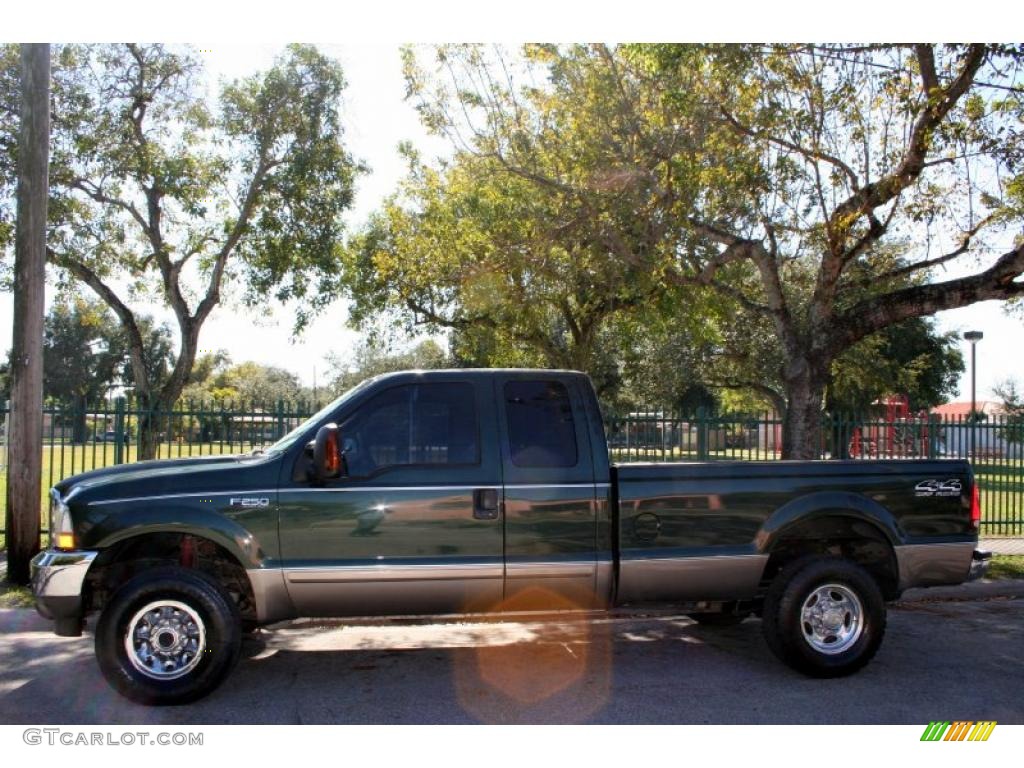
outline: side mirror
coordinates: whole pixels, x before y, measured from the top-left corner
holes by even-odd
[[[343,463],[340,430],[336,424],[332,423],[323,426],[318,430],[313,447],[313,473],[316,480],[321,481],[342,477]]]

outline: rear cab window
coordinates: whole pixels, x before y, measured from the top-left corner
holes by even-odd
[[[514,466],[524,468],[556,467],[561,468],[575,467],[579,462],[580,454],[573,411],[568,391],[563,383],[555,380],[517,380],[504,383],[504,394],[509,443],[509,457]]]

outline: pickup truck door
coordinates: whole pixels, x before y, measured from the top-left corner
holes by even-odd
[[[495,385],[504,480],[505,540],[506,565],[505,604],[511,610],[592,608],[599,604],[597,576],[598,502],[588,423],[577,379],[555,373],[549,376],[534,374],[503,373],[495,377]],[[601,491],[603,499],[607,491],[606,485]]]
[[[493,609],[501,601],[503,581],[503,536],[500,503],[501,478],[491,384],[488,378],[460,379],[433,373],[428,383],[412,378],[369,390],[366,396],[337,415],[348,468],[347,476],[318,487],[308,481],[283,478],[280,496],[280,536],[287,588],[299,614],[313,616],[371,615],[463,612]]]

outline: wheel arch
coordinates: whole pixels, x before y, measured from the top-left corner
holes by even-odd
[[[822,492],[801,497],[786,504],[769,517],[759,532],[756,539],[758,551],[769,556],[761,579],[764,586],[770,583],[788,563],[809,555],[833,555],[846,558],[864,567],[877,581],[886,599],[893,599],[899,595],[899,571],[895,548],[904,541],[903,533],[893,515],[875,500],[857,494],[844,492]]]
[[[211,535],[207,530],[200,534],[183,527],[164,525],[136,529],[108,540],[90,567],[84,586],[83,600],[87,610],[99,610],[105,605],[120,586],[134,576],[145,571],[169,565],[176,565],[198,571],[212,577],[230,593],[246,623],[258,621],[255,586],[244,563],[235,548],[221,536]]]

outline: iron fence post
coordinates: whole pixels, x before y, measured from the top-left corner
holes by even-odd
[[[696,412],[697,417],[698,427],[697,440],[698,456],[700,460],[706,460],[709,454],[708,447],[708,419],[706,410],[703,405],[699,405]]]
[[[124,463],[124,455],[125,437],[124,433],[125,421],[125,399],[122,397],[118,397],[115,402],[114,441],[114,464],[119,465]]]

